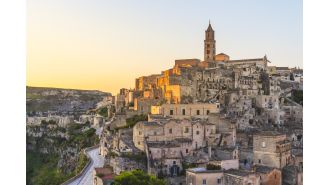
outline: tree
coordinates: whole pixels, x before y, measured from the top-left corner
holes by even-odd
[[[269,95],[270,93],[270,85],[269,74],[265,72],[261,72],[260,76],[260,80],[262,84],[262,90],[264,91],[264,95]]]
[[[132,171],[127,171],[123,172],[119,175],[115,177],[115,185],[156,185],[165,185],[165,181],[160,179],[157,179],[155,176],[149,175],[144,172],[140,170],[134,170]]]
[[[106,107],[104,107],[97,110],[97,112],[98,114],[104,117],[108,117],[108,108]]]
[[[294,77],[293,73],[290,73],[290,80],[293,81],[295,80]]]

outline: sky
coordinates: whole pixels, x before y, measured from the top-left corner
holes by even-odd
[[[138,0],[27,0],[27,86],[33,86],[99,90],[107,92],[118,93],[120,88],[134,88],[135,78],[142,76],[159,73],[174,66],[175,59],[196,58],[203,60],[203,44],[205,31],[210,21],[215,32],[216,46],[216,53],[226,53],[233,59],[260,58],[266,54],[272,65],[303,68],[302,52],[303,48],[303,5],[301,0],[248,0],[205,0],[201,1],[197,0],[184,1],[174,0]]]

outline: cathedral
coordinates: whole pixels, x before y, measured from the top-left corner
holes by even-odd
[[[256,65],[264,69],[267,67],[267,63],[269,62],[267,59],[266,54],[264,57],[260,58],[247,59],[235,60],[230,60],[230,58],[227,54],[223,53],[216,54],[216,47],[215,32],[212,27],[210,21],[208,27],[205,31],[204,50],[204,61],[201,62],[199,66],[207,68],[212,68],[217,66],[220,64],[225,64],[226,66],[252,64],[252,65]]]
[[[257,82],[259,78],[257,71],[266,69],[268,61],[266,56],[259,58],[235,60],[231,60],[229,55],[222,53],[216,54],[216,47],[215,32],[210,22],[209,23],[207,29],[205,30],[204,49],[204,60],[196,59],[183,59],[175,60],[175,64],[174,67],[164,71],[160,74],[140,77],[136,79],[136,85],[135,89],[140,91],[141,102],[145,102],[151,98],[155,98],[158,100],[164,100],[164,102],[177,104],[180,103],[207,102],[217,102],[224,103],[224,95],[227,91],[239,88],[247,91],[246,94],[257,94],[261,92]],[[143,112],[149,110],[142,108]]]

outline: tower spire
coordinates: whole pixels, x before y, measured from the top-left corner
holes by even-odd
[[[210,18],[209,20],[209,24],[207,30],[205,32],[204,49],[204,61],[210,61],[214,60],[215,54],[215,50],[216,50],[215,46],[214,31],[212,28],[210,21]]]

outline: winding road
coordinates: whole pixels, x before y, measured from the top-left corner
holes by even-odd
[[[103,167],[104,163],[104,158],[100,155],[99,154],[99,148],[97,148],[92,150],[91,150],[86,153],[90,156],[90,157],[92,161],[88,168],[82,176],[69,184],[70,185],[92,185],[93,183],[93,172],[94,168],[99,167]]]
[[[82,176],[73,181],[74,182],[69,183],[69,185],[92,185],[93,183],[93,172],[94,168],[101,167],[105,166],[104,165],[104,156],[103,158],[100,154],[99,156],[99,148],[95,148],[87,152],[87,154],[90,158],[91,159],[91,163],[87,169]],[[100,136],[103,130],[103,127],[95,127],[97,136]]]

